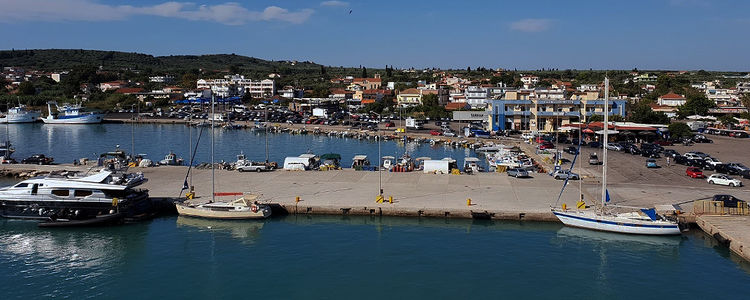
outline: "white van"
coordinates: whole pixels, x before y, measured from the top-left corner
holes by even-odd
[[[451,161],[441,160],[424,160],[423,165],[423,172],[426,173],[430,173],[449,174],[450,172],[449,166],[450,162]]]
[[[296,157],[286,157],[284,161],[284,170],[301,170],[303,171],[309,169],[310,158]]]

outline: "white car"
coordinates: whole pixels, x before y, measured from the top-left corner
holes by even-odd
[[[707,182],[711,184],[724,185],[726,185],[732,187],[738,186],[736,187],[742,186],[742,182],[727,175],[716,173],[718,174],[713,174],[707,178]]]
[[[618,151],[622,151],[623,149],[624,148],[620,145],[616,143],[608,143],[607,145],[607,149],[609,150]]]
[[[450,131],[446,131],[442,133],[444,135],[442,136],[451,137],[455,137],[455,133],[454,133]]]

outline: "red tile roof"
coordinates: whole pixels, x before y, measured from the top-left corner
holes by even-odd
[[[467,103],[457,102],[450,102],[445,105],[445,109],[448,110],[453,110],[464,109],[470,107]]]
[[[681,95],[679,95],[675,93],[669,93],[664,95],[663,95],[659,98],[666,99],[685,99],[685,97]]]
[[[143,92],[144,89],[142,88],[120,88],[116,90],[115,93],[122,94],[127,94],[138,93]]]

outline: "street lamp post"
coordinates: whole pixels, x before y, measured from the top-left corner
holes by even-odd
[[[378,116],[378,122],[376,125],[377,130],[378,134],[377,136],[378,138],[378,157],[379,161],[378,165],[379,179],[379,194],[382,198],[383,193],[382,182],[382,165],[381,142],[382,138],[379,123],[380,123],[381,115],[372,111],[369,112]]]

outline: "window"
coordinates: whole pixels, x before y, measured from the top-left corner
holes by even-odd
[[[68,197],[69,195],[69,190],[53,190],[50,192],[54,195],[61,197]]]
[[[89,196],[93,193],[92,192],[91,190],[75,190],[74,192],[74,196],[77,197],[84,197]]]
[[[26,183],[20,183],[15,186],[17,188],[21,188],[28,187],[28,184]]]

